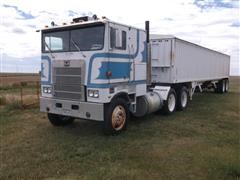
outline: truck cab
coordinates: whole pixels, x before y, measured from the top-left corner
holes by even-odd
[[[51,123],[56,126],[69,124],[76,118],[86,119],[100,121],[104,121],[104,131],[107,133],[114,133],[124,129],[130,112],[136,112],[136,98],[145,95],[147,90],[146,83],[147,50],[146,35],[145,31],[143,30],[113,22],[104,17],[99,19],[96,16],[92,18],[88,17],[75,18],[70,24],[56,25],[53,21],[51,27],[46,26],[41,32],[41,48],[42,52],[41,61],[41,86],[40,111],[48,113],[48,117]]]

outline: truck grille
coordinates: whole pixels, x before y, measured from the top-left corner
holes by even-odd
[[[84,86],[82,81],[83,79],[82,74],[83,76],[82,67],[54,67],[53,70],[53,84],[54,96],[57,98],[62,99],[77,100],[84,101]]]

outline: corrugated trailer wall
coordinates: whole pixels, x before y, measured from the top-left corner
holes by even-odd
[[[208,49],[186,41],[174,37],[172,38],[163,38],[151,40],[152,52],[152,81],[162,83],[176,83],[198,81],[216,80],[218,79],[227,78],[229,75],[230,57],[227,55]],[[166,63],[167,60],[170,63]],[[165,55],[162,54],[165,53]]]
[[[209,49],[175,38],[174,49],[175,58],[174,59],[174,68],[176,72],[176,75],[173,81],[177,83],[181,82],[196,81],[201,81],[219,79],[225,78],[229,76],[230,57],[229,56]]]

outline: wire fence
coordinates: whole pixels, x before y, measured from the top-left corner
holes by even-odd
[[[29,82],[27,83],[32,84],[31,87],[32,92],[31,96],[28,92],[24,87],[25,86],[20,86],[20,98],[21,96],[20,101],[21,107],[26,108],[32,105],[40,103],[39,102],[40,82],[38,81],[34,82]],[[29,98],[27,97],[32,96]]]

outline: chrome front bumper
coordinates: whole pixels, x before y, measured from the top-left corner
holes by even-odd
[[[85,119],[91,120],[102,121],[104,120],[104,104],[97,103],[81,102],[65,100],[54,99],[52,98],[40,97],[40,111],[43,112],[51,113],[56,114],[68,116]]]

